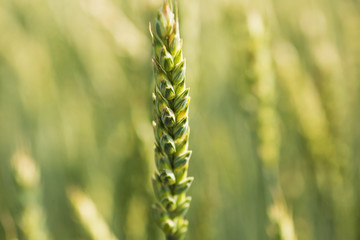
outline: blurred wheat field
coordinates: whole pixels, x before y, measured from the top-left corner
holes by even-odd
[[[189,171],[195,180],[189,193],[193,198],[188,217],[190,223],[187,239],[198,240],[216,239],[243,240],[360,240],[360,126],[360,2],[356,0],[268,1],[228,0],[179,0],[181,34],[184,40],[184,54],[187,60],[187,80],[192,96],[189,119],[191,128],[190,147],[193,151]],[[152,49],[148,28],[162,0],[1,0],[0,8],[0,240],[62,240],[66,239],[125,240],[162,239],[162,234],[152,219],[151,206],[154,200],[150,177],[155,168],[153,152],[154,140],[151,126],[153,78],[151,65]]]

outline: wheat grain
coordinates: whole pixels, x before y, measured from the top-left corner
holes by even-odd
[[[188,150],[188,142],[190,130],[188,123],[188,114],[190,98],[189,91],[185,84],[185,74],[186,64],[182,52],[182,42],[179,31],[179,23],[177,13],[171,1],[164,1],[163,7],[158,12],[157,18],[155,20],[155,31],[150,30],[152,38],[154,53],[153,61],[154,69],[155,87],[153,95],[154,111],[154,119],[153,123],[155,139],[155,159],[157,170],[153,179],[153,186],[156,197],[159,202],[153,207],[156,220],[158,224],[165,234],[168,240],[176,240],[183,239],[187,231],[188,221],[183,218],[190,205],[191,197],[186,197],[186,192],[189,188],[193,180],[193,177],[188,177],[187,172],[189,160],[192,152]]]

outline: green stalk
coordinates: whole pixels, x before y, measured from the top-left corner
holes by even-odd
[[[157,170],[152,180],[155,194],[158,201],[153,208],[156,221],[165,234],[167,240],[178,240],[183,239],[187,231],[188,221],[183,218],[190,206],[191,198],[186,196],[186,192],[189,188],[193,180],[193,177],[188,177],[187,173],[189,161],[192,152],[188,150],[188,142],[190,130],[188,123],[188,112],[190,99],[189,94],[189,90],[185,84],[185,60],[182,53],[182,39],[180,39],[179,26],[178,18],[171,1],[165,0],[163,6],[159,9],[157,17],[155,20],[155,28],[153,32],[150,27],[154,52],[153,60],[155,85],[153,96],[154,110],[154,119],[153,123],[155,140],[155,159]]]

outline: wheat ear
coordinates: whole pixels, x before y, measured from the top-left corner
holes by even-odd
[[[189,160],[192,152],[188,150],[188,142],[190,130],[188,123],[188,112],[190,99],[189,94],[189,90],[185,85],[185,60],[182,53],[182,39],[180,39],[178,15],[171,1],[165,0],[163,6],[159,9],[157,17],[155,20],[155,30],[151,32],[151,25],[150,28],[154,52],[153,60],[155,85],[153,96],[154,110],[154,119],[153,124],[155,139],[155,159],[157,170],[152,180],[155,194],[158,201],[153,208],[157,223],[165,234],[167,240],[179,240],[184,238],[187,230],[188,221],[183,218],[190,205],[191,197],[186,197],[186,192],[189,188],[193,180],[193,177],[188,177],[187,173]]]

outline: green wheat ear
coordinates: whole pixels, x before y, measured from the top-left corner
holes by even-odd
[[[159,10],[155,22],[155,28],[153,32],[150,27],[154,52],[153,60],[155,85],[153,96],[154,110],[154,119],[153,124],[155,140],[155,159],[157,170],[152,180],[155,194],[158,201],[153,208],[156,221],[165,234],[167,240],[178,240],[183,239],[186,233],[188,222],[184,217],[190,205],[191,197],[186,197],[186,192],[189,188],[194,178],[187,176],[188,163],[192,152],[188,150],[188,142],[190,130],[188,123],[188,112],[190,99],[189,94],[189,90],[185,85],[185,73],[186,67],[185,60],[182,53],[182,39],[180,39],[178,15],[171,2],[165,0],[163,5]]]

